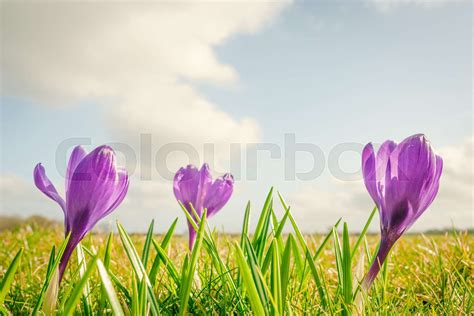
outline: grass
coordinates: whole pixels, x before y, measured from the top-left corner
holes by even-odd
[[[146,235],[129,235],[118,223],[118,234],[89,234],[83,241],[70,262],[56,299],[54,288],[54,273],[64,241],[62,227],[30,223],[0,232],[1,247],[0,254],[0,313],[18,315],[43,314],[50,309],[65,315],[90,315],[233,314],[278,315],[301,314],[338,314],[347,315],[364,313],[385,315],[402,314],[431,314],[468,315],[473,313],[473,271],[474,263],[472,234],[455,232],[433,235],[406,235],[399,240],[369,293],[360,290],[359,283],[367,270],[378,244],[378,235],[365,235],[366,229],[359,235],[351,235],[348,225],[339,220],[326,235],[302,235],[283,199],[275,198],[271,191],[262,210],[255,212],[247,205],[241,236],[226,235],[209,230],[204,216],[200,223],[192,223],[200,230],[192,253],[187,250],[187,238],[174,235],[175,221],[165,235],[154,235],[153,230],[160,224],[152,222]],[[281,202],[287,211],[281,219],[274,215],[272,205]],[[248,230],[249,215],[259,216],[258,226],[251,235]],[[283,235],[283,227],[291,227],[292,233]]]

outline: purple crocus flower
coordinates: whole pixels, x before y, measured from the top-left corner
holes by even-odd
[[[380,214],[381,240],[377,256],[363,282],[363,288],[368,289],[377,275],[381,266],[393,245],[400,237],[421,215],[433,201],[438,192],[440,176],[442,172],[443,159],[435,154],[425,136],[421,134],[416,134],[405,139],[398,145],[390,140],[383,143],[376,154],[371,143],[366,145],[362,154],[362,169],[366,188],[377,206]]]
[[[193,216],[190,205],[191,203],[198,215],[202,215],[203,209],[207,209],[207,217],[210,218],[220,210],[227,202],[231,196],[233,191],[233,185],[234,181],[232,175],[228,173],[214,181],[213,180],[209,170],[209,167],[205,162],[199,171],[195,166],[191,165],[180,168],[175,175],[174,180],[174,192],[176,199],[184,205],[189,213]],[[196,231],[188,221],[189,233],[189,249],[192,249],[196,236]]]
[[[66,201],[62,198],[46,175],[44,167],[39,163],[34,170],[34,179],[36,187],[50,198],[57,202],[62,209],[65,217],[64,223],[66,236],[71,233],[70,238],[60,262],[59,275],[61,280],[70,257],[76,246],[98,221],[112,212],[122,201],[127,193],[129,182],[126,170],[116,166],[116,158],[113,149],[105,145],[96,148],[88,154],[81,146],[75,147],[70,157],[67,168],[65,188],[66,194]]]

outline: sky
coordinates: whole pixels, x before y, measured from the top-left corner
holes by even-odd
[[[351,231],[360,231],[374,206],[361,179],[360,154],[365,143],[379,144],[388,138],[398,142],[415,133],[425,133],[437,153],[445,160],[438,198],[411,229],[473,228],[473,197],[472,6],[470,1],[385,0],[319,1],[232,2],[68,2],[1,2],[1,109],[0,214],[25,217],[37,214],[61,221],[63,215],[58,206],[35,188],[32,177],[34,166],[40,161],[58,190],[64,194],[64,175],[67,158],[74,145],[82,144],[88,151],[101,144],[110,144],[117,152],[119,163],[127,168],[131,178],[129,193],[120,207],[101,222],[101,227],[112,228],[118,219],[130,231],[145,231],[151,219],[155,219],[158,231],[164,231],[179,216],[179,232],[186,232],[187,226],[172,191],[172,174],[181,166],[208,162],[215,177],[229,171],[236,177],[235,189],[231,200],[209,223],[218,229],[229,232],[240,232],[247,201],[251,200],[253,228],[268,191],[272,186],[284,196],[301,228],[306,232],[323,232],[341,217],[348,222]],[[378,221],[374,220],[370,230],[378,231]],[[275,210],[281,215],[282,209],[275,199]]]

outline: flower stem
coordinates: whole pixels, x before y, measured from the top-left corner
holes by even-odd
[[[386,238],[382,238],[376,257],[364,279],[362,283],[362,288],[367,291],[371,286],[373,282],[378,274],[384,262],[392,247],[394,243]]]

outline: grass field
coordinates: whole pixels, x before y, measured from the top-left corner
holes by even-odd
[[[80,314],[84,315],[109,314],[141,315],[146,314],[312,314],[377,314],[386,315],[407,314],[460,315],[473,313],[473,236],[465,232],[433,235],[406,235],[399,240],[373,286],[367,294],[357,286],[367,270],[378,243],[378,235],[349,235],[342,222],[328,235],[301,235],[289,212],[281,219],[274,218],[270,207],[264,208],[261,218],[262,225],[251,235],[243,228],[243,238],[202,230],[192,253],[187,249],[187,239],[181,236],[174,236],[172,227],[167,235],[132,235],[130,241],[125,231],[111,235],[91,234],[82,241],[82,250],[87,266],[78,267],[78,255],[73,255],[60,288],[57,303],[52,305],[61,314]],[[4,281],[0,293],[0,303],[4,295],[3,312],[18,315],[46,312],[51,304],[48,294],[44,293],[46,277],[53,275],[54,255],[50,261],[52,247],[58,252],[64,239],[62,226],[54,225],[46,226],[28,222],[16,228],[0,231],[0,276],[14,275],[10,286]],[[281,234],[281,225],[289,225],[294,229],[292,234]],[[15,267],[9,266],[21,247],[22,255]],[[316,260],[304,260],[311,257]]]

